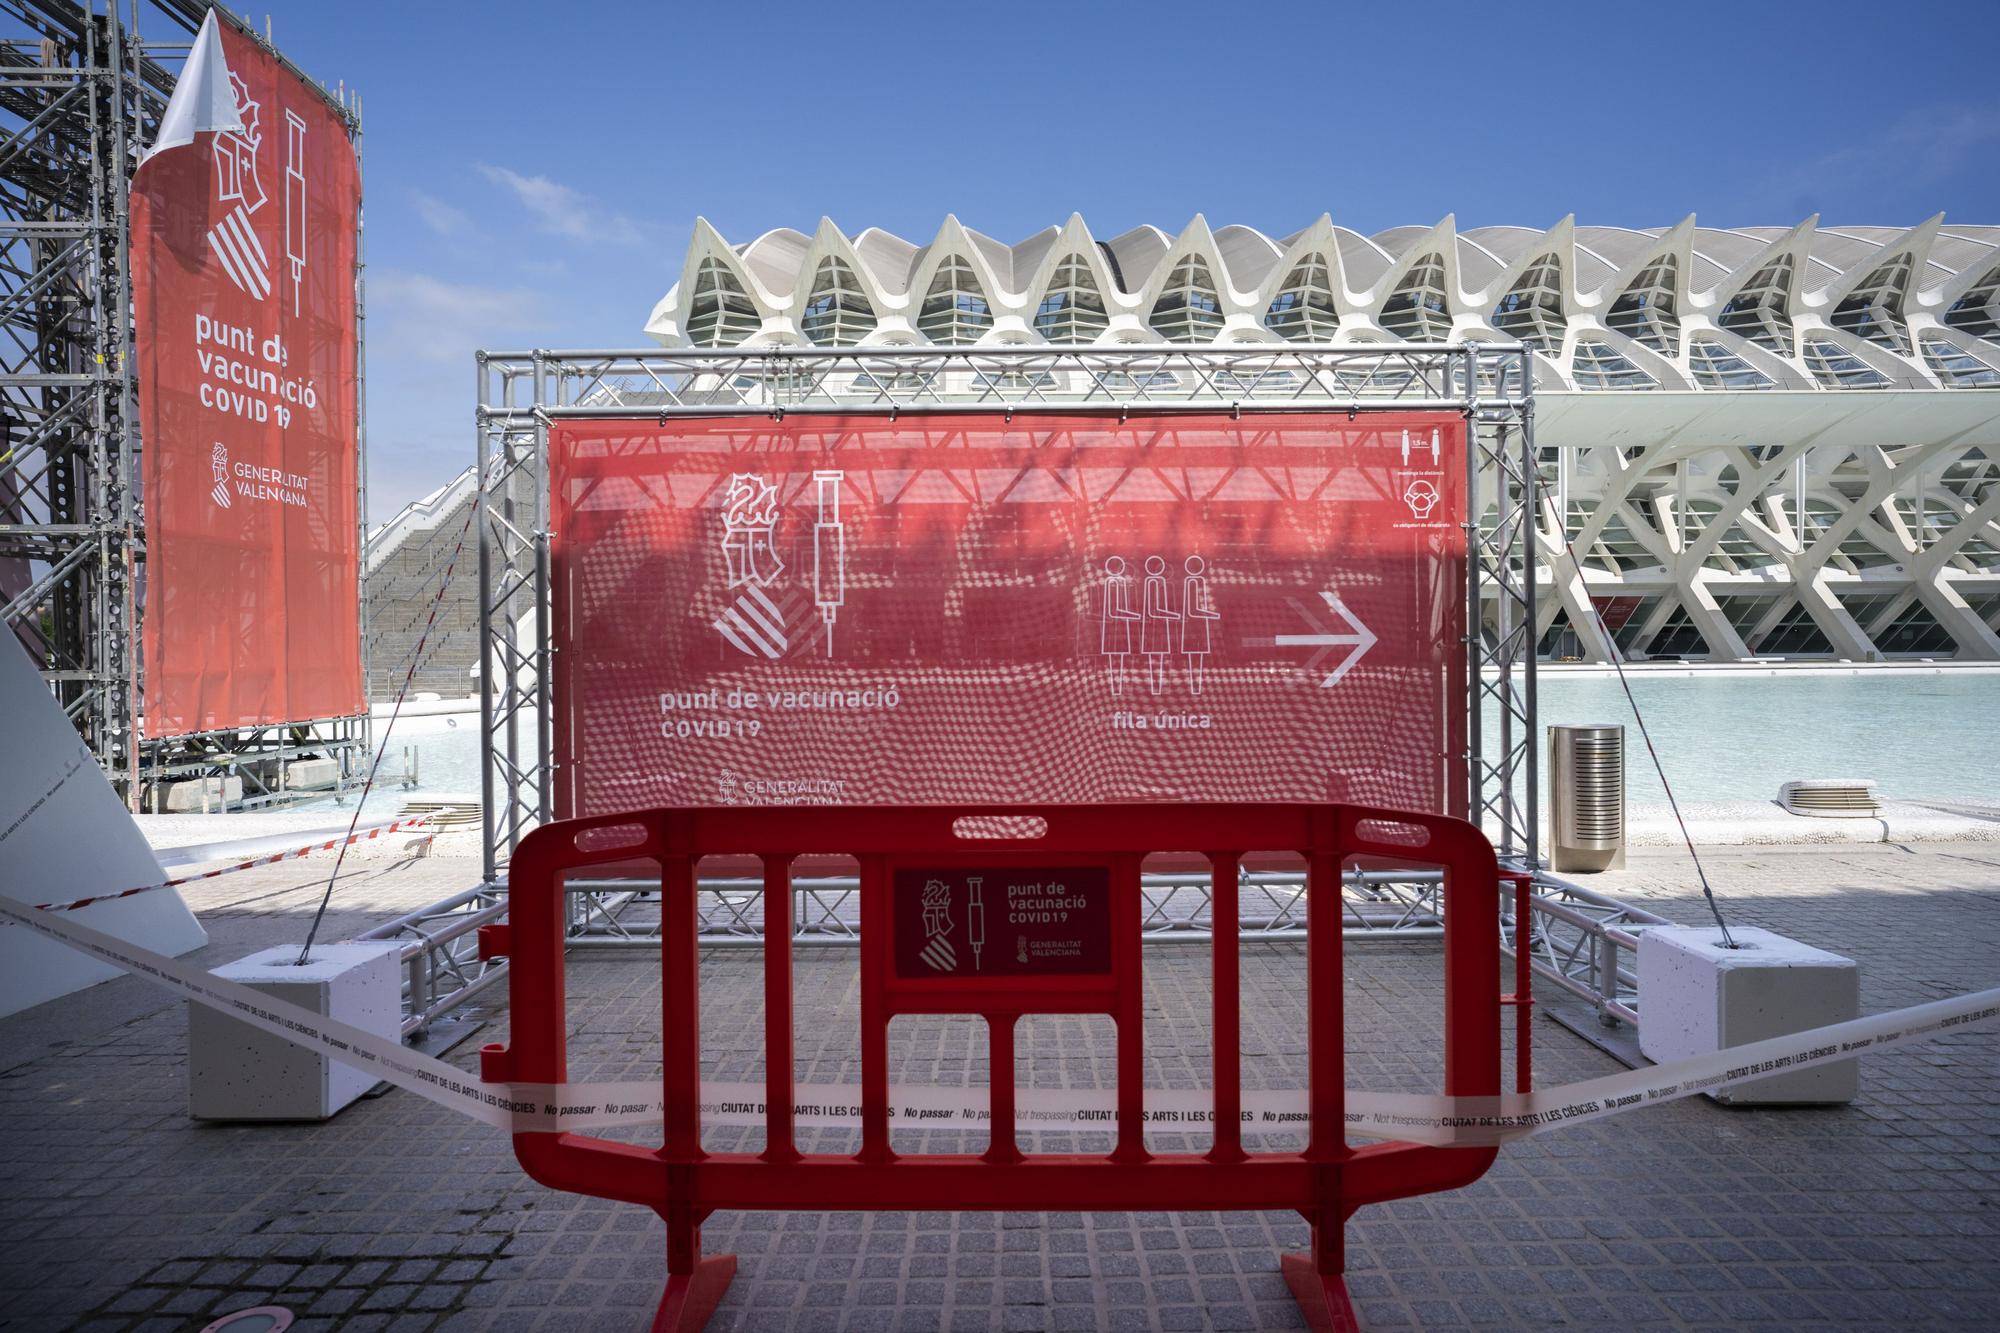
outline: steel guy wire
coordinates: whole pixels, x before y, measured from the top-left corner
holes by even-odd
[[[349,835],[351,839],[372,789],[390,738],[423,657],[423,649],[436,620],[478,510],[477,497],[471,503],[433,600],[426,623],[410,656],[409,664],[389,717],[371,760],[368,773],[350,821]],[[296,965],[303,966],[309,961],[310,950],[322,923],[350,842],[340,848]]]
[[[1558,514],[1558,518],[1564,548],[1584,590],[1584,598],[1608,648],[1608,654],[1671,808],[1696,871],[1704,897],[1722,933],[1724,947],[1732,949],[1737,947],[1729,931],[1672,787],[1623,667],[1622,654],[1595,600],[1590,597],[1588,585],[1579,559],[1567,531],[1566,515]]]

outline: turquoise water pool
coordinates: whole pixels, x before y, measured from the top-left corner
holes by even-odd
[[[1891,799],[2000,799],[2000,673],[1970,672],[1933,675],[1889,671],[1845,675],[1788,673],[1774,677],[1723,673],[1666,676],[1633,673],[1631,685],[1676,792],[1684,801],[1774,799],[1782,782],[1798,778],[1852,777],[1876,779],[1880,796]],[[1665,800],[1616,676],[1544,670],[1537,680],[1542,727],[1563,722],[1612,722],[1626,725],[1629,800],[1639,803]],[[476,794],[479,788],[476,716],[410,719],[391,737],[384,771],[400,770],[403,747],[418,749],[422,791]],[[392,811],[401,792],[392,787],[370,799],[370,811]]]
[[[1883,799],[2000,799],[2000,673],[1924,675],[1887,672],[1878,674],[1745,676],[1734,673],[1667,677],[1632,674],[1631,687],[1676,794],[1684,800],[1772,799],[1787,779],[1834,777],[1873,778]],[[1609,722],[1625,724],[1629,801],[1665,800],[1616,676],[1543,671],[1538,678],[1540,724]]]

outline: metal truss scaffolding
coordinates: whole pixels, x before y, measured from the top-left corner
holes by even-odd
[[[285,759],[307,753],[336,756],[344,778],[357,770],[366,748],[366,718],[302,719],[279,726],[142,743],[138,737],[141,668],[137,629],[145,555],[128,244],[130,177],[149,142],[209,4],[204,0],[127,0],[125,16],[116,0],[0,0],[0,621],[34,658],[92,753],[137,807],[139,778],[240,777],[252,802],[285,797]],[[255,40],[242,21],[218,12]]]
[[[560,417],[707,417],[734,415],[1100,411],[1115,414],[1457,411],[1469,422],[1468,493],[1473,497],[1467,582],[1468,749],[1465,805],[1511,864],[1532,868],[1537,855],[1536,750],[1533,736],[1536,590],[1530,547],[1537,490],[1530,352],[1516,344],[1345,346],[1268,345],[1212,346],[791,348],[479,353],[477,430],[485,878],[496,884],[521,838],[552,812],[547,428]],[[577,910],[579,931],[621,932],[598,896]],[[723,899],[714,934],[731,934],[735,914]],[[1275,905],[1267,930],[1283,930],[1290,911]],[[1163,920],[1183,917],[1163,898]],[[838,937],[837,928],[798,932]]]

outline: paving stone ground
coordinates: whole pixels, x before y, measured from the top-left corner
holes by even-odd
[[[221,1313],[271,1301],[291,1307],[305,1330],[642,1329],[661,1286],[663,1230],[651,1212],[548,1191],[523,1177],[504,1137],[399,1091],[358,1103],[324,1126],[198,1126],[185,1117],[183,1010],[130,978],[0,1023],[0,1328],[194,1330]],[[1349,1226],[1349,1280],[1364,1327],[2000,1328],[2000,1035],[1985,1029],[1865,1060],[1860,1101],[1842,1109],[1730,1110],[1697,1098],[1512,1144],[1473,1188],[1363,1210]],[[952,1214],[943,1198],[934,1212],[717,1213],[705,1231],[708,1250],[739,1254],[740,1272],[712,1326],[719,1330],[1206,1330],[1299,1327],[1276,1257],[1305,1243],[1304,1225],[1285,1214]],[[1861,959],[1865,1013],[2000,984],[2000,847],[1713,848],[1705,858],[1733,922],[1764,926]],[[1345,999],[1351,1086],[1422,1092],[1437,1087],[1441,972],[1433,947],[1371,944],[1348,950]],[[638,953],[571,955],[572,1078],[648,1078],[658,1073],[658,960]],[[310,862],[212,880],[194,900],[214,940],[196,959],[211,965],[301,933],[313,901]],[[1148,1082],[1200,1087],[1209,1061],[1207,959],[1201,947],[1148,950]],[[1261,943],[1245,950],[1245,1082],[1296,1087],[1303,1075],[1303,947]],[[797,960],[798,1078],[850,1082],[858,1077],[856,956],[818,949]],[[703,958],[705,1071],[721,1079],[760,1071],[760,955],[715,949]],[[471,883],[469,862],[434,860],[359,866],[343,882],[329,929],[335,938]],[[1023,1083],[1083,1087],[1113,1078],[1108,1021],[1038,1018],[1017,1042]],[[983,1032],[967,1020],[897,1023],[894,1079],[979,1087],[989,1076]],[[1590,883],[1680,921],[1704,919],[1686,859],[1660,849]],[[1546,1086],[1615,1071],[1612,1059],[1543,1018],[1536,1025],[1538,1083]],[[449,1057],[470,1070],[478,1041],[505,1039],[504,1002],[487,1031]],[[911,1151],[967,1147],[952,1133],[898,1140]],[[1031,1148],[1103,1147],[1087,1136],[1041,1135]],[[829,1129],[803,1146],[836,1151],[854,1136]],[[754,1145],[754,1133],[716,1130],[713,1146]]]

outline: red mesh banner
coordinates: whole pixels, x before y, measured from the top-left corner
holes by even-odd
[[[132,248],[145,511],[144,732],[149,736],[356,714],[364,708],[359,652],[355,295],[358,170],[346,129],[326,102],[228,24],[222,24],[224,54],[244,125],[242,132],[207,132],[147,159],[134,177],[132,196]]]
[[[558,422],[551,431],[558,813],[568,817],[668,805],[995,801],[1336,800],[1455,812],[1463,790],[1465,534],[1464,427],[1456,413],[1245,417],[953,416]]]

